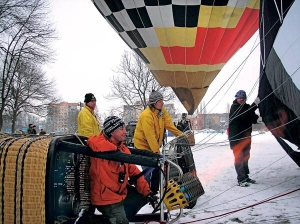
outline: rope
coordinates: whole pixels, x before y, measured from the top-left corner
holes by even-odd
[[[263,200],[259,202],[255,203],[251,205],[246,206],[239,209],[238,209],[228,212],[218,215],[206,218],[196,220],[187,222],[179,223],[180,224],[194,223],[197,222],[206,220],[220,217],[228,215],[234,213],[250,208],[267,202],[275,199],[278,198],[288,195],[300,190],[300,188],[298,188],[296,189],[283,194],[281,194],[277,196],[272,197],[268,199]]]

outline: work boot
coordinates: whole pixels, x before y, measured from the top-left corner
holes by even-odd
[[[256,182],[256,180],[248,178],[246,180],[247,183],[255,184]]]
[[[238,182],[238,186],[243,187],[247,187],[251,185],[245,181],[241,181],[243,182]]]

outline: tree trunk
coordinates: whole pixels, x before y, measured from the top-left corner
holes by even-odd
[[[17,118],[17,115],[14,113],[12,116],[12,120],[11,133],[15,133],[15,126]]]
[[[3,122],[3,114],[4,108],[0,108],[0,132],[2,130]]]

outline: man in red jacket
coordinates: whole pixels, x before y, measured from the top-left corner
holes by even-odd
[[[135,187],[128,185],[129,178],[136,176],[141,173],[136,165],[112,161],[91,157],[91,165],[90,169],[91,187],[90,195],[91,199],[91,204],[99,210],[110,223],[120,223],[127,224],[147,202],[156,203],[157,198],[151,191],[147,182],[142,175],[135,181]],[[130,154],[129,150],[123,143],[126,137],[126,130],[124,122],[119,118],[115,116],[110,116],[103,122],[103,131],[101,131],[100,135],[89,137],[87,144],[93,151],[98,152],[120,151],[124,153]]]

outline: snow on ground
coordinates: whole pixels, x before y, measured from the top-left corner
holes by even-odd
[[[233,155],[232,151],[229,147],[226,134],[206,133],[195,133],[196,144],[192,148],[198,176],[206,193],[198,199],[196,206],[192,209],[184,209],[184,214],[176,223],[224,223],[228,224],[239,223],[277,223],[275,224],[288,223],[293,224],[300,223],[300,206],[299,202],[300,194],[300,184],[299,179],[300,169],[286,153],[275,139],[269,132],[263,133],[254,132],[252,139],[251,157],[249,161],[250,175],[251,178],[257,180],[257,184],[253,184],[248,187],[241,187],[237,186],[236,173],[233,164]],[[151,207],[147,205],[139,213],[152,212]],[[177,215],[178,211],[175,210],[171,212],[173,218]]]

